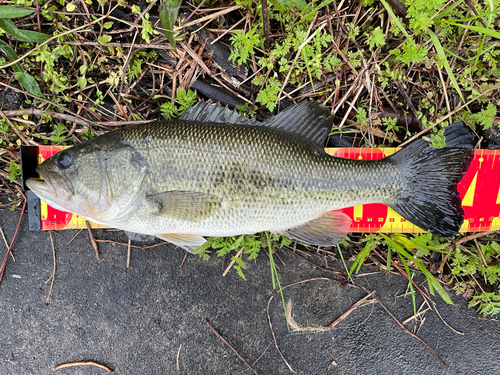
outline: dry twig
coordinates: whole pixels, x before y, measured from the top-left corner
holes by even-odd
[[[230,345],[229,342],[220,335],[208,320],[205,320],[206,323],[218,338],[222,340],[238,357],[240,360],[244,362],[247,366],[254,374],[259,375],[244,358],[237,352],[235,348]]]
[[[48,305],[49,300],[52,290],[55,276],[56,268],[56,260],[55,249],[52,236],[52,232],[50,230],[49,233],[51,244],[53,255],[53,270],[52,274],[48,280],[47,279],[46,283],[50,280],[51,282],[48,296],[47,297],[45,304]]]
[[[99,260],[98,249],[96,241],[92,233],[90,225],[88,220],[85,220],[85,223],[91,240],[95,253],[97,260]]]
[[[222,276],[226,276],[229,271],[236,261],[235,260],[231,260],[231,261],[223,273]],[[235,258],[239,258],[240,257],[242,253],[244,248],[242,247],[237,253],[235,256]]]
[[[76,366],[86,366],[90,365],[98,367],[105,370],[110,373],[113,373],[114,371],[108,367],[104,365],[91,361],[83,361],[81,362],[71,362],[58,365],[53,368],[53,371],[59,370],[59,369],[71,367]]]
[[[180,368],[179,361],[180,353],[182,345],[183,344],[180,344],[177,355],[176,359],[176,363],[177,371],[180,372]]]
[[[374,295],[374,297],[380,305],[406,333],[410,334],[411,336],[415,338],[419,341],[433,353],[446,367],[450,367],[425,341],[424,342],[421,338],[414,334],[410,331],[402,324],[401,323],[379,299]]]
[[[369,299],[374,294],[371,293],[362,298],[358,301],[346,311],[338,318],[327,326],[322,327],[312,326],[308,326],[304,327],[297,324],[293,317],[292,312],[292,303],[290,299],[286,307],[287,316],[287,320],[292,331],[301,332],[315,332],[332,330],[351,313],[357,308],[371,304],[378,301],[373,299]]]
[[[17,236],[18,231],[23,217],[27,202],[25,201],[24,201],[17,227],[12,240],[5,256],[0,267],[0,282],[2,281],[6,266],[7,261],[10,253],[11,253],[12,247]]]
[[[131,246],[131,240],[130,236],[128,240],[127,253],[127,257],[126,268],[129,268],[130,264],[130,260]]]

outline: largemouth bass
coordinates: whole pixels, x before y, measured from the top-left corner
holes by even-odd
[[[211,103],[202,103],[190,109],[178,120],[122,128],[60,152],[43,162],[37,169],[43,180],[29,179],[26,186],[53,207],[74,213],[94,222],[132,232],[156,236],[189,250],[203,245],[205,236],[228,236],[254,233],[267,230],[313,245],[329,246],[342,242],[352,221],[345,214],[330,211],[359,204],[384,203],[414,224],[439,236],[455,235],[463,222],[463,211],[456,185],[464,175],[472,159],[470,147],[470,129],[447,143],[454,148],[432,149],[425,140],[417,140],[392,156],[376,161],[350,160],[330,156],[324,150],[323,144],[334,122],[330,111],[316,102],[302,102],[261,123]]]

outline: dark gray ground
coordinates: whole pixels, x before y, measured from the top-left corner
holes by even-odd
[[[251,370],[205,325],[206,318],[260,374],[291,374],[275,347],[266,312],[267,303],[272,294],[270,267],[265,254],[249,264],[246,282],[233,270],[224,278],[222,260],[214,257],[207,261],[190,254],[180,268],[185,251],[163,246],[148,250],[132,249],[131,268],[126,269],[126,247],[100,244],[100,260],[96,260],[87,232],[82,232],[68,245],[76,231],[63,231],[53,235],[57,261],[57,270],[49,305],[45,304],[51,283],[45,283],[52,273],[53,257],[48,232],[28,232],[26,218],[22,225],[14,248],[15,262],[9,260],[4,279],[0,285],[0,374],[52,374],[54,365],[73,361],[95,361],[109,366],[118,374],[178,374],[176,360],[180,347],[179,364],[181,374],[251,374]],[[271,301],[269,311],[279,347],[290,366],[300,374],[500,374],[500,322],[477,319],[461,297],[452,296],[455,306],[446,305],[436,297],[437,307],[446,322],[465,335],[459,335],[444,325],[435,313],[428,311],[418,333],[451,367],[446,367],[426,348],[403,330],[377,303],[358,308],[333,330],[313,333],[291,333],[287,332],[281,300],[278,296]],[[285,300],[292,300],[294,318],[299,325],[326,326],[366,295],[362,290],[327,280],[311,280],[284,289]],[[405,291],[407,284],[401,276],[378,273],[356,278],[356,282],[376,291],[382,301],[401,322],[413,314],[411,298],[399,298]],[[282,251],[280,255],[286,265],[279,264],[282,286],[322,276],[332,276],[313,267],[289,252]],[[10,242],[18,221],[19,213],[0,209],[0,224]],[[105,374],[104,370],[94,367],[74,367],[58,370],[58,374]],[[124,233],[96,232],[96,237],[114,236],[117,240],[126,241]],[[413,331],[414,322],[405,325]]]

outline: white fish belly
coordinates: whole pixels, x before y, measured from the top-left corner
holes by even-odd
[[[230,236],[242,234],[250,234],[263,231],[282,231],[303,224],[316,218],[323,213],[330,210],[325,207],[318,207],[298,204],[293,206],[281,207],[264,207],[242,208],[220,210],[204,220],[189,221],[168,217],[150,215],[142,215],[139,211],[122,225],[121,229],[139,233],[154,235],[161,234],[194,234],[202,236]]]

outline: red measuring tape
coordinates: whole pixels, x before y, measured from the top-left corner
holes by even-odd
[[[475,150],[470,168],[458,186],[465,214],[465,220],[459,232],[470,232],[496,230],[500,229],[500,175],[495,168],[500,169],[500,150]],[[348,215],[353,220],[349,232],[417,233],[423,232],[420,228],[409,222],[391,209],[382,204],[367,204],[337,210]],[[78,229],[86,227],[85,220],[78,215],[58,210],[41,201],[40,203],[38,215],[30,213],[30,229],[32,220],[40,220],[40,230]],[[333,156],[361,160],[375,160],[383,158],[396,152],[398,148],[372,148],[368,149],[352,148],[327,148],[326,152]],[[38,164],[64,148],[63,146],[38,146],[33,154],[37,155]],[[100,228],[104,226],[92,223],[92,228]]]

